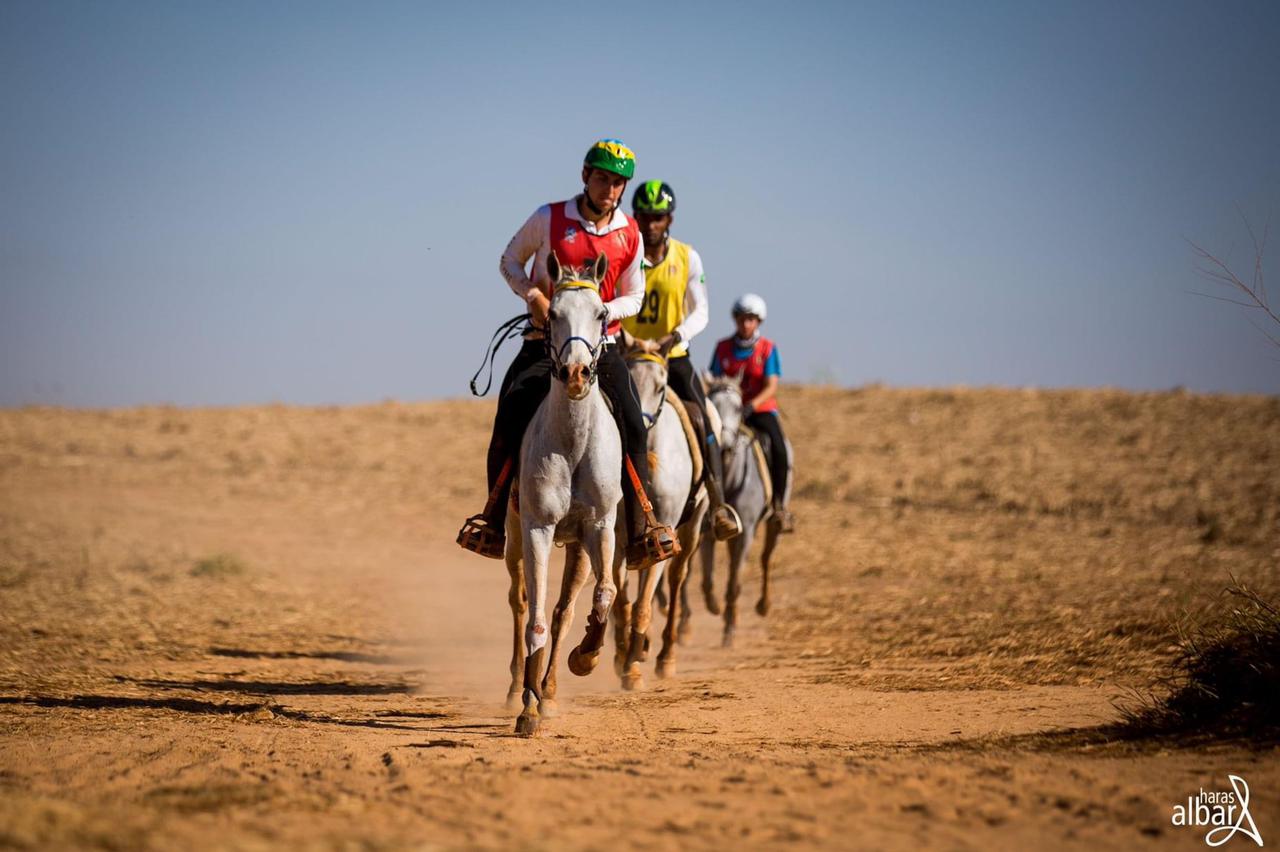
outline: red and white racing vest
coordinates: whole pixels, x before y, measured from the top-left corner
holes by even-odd
[[[602,251],[608,259],[608,267],[600,288],[600,297],[605,304],[615,297],[616,283],[621,274],[630,266],[640,248],[641,238],[637,223],[632,217],[626,216],[627,226],[602,235],[589,234],[584,230],[580,221],[564,214],[565,204],[558,203],[550,206],[549,246],[562,266],[581,269],[589,267]],[[615,320],[608,325],[607,334],[614,335],[620,330],[621,322]]]

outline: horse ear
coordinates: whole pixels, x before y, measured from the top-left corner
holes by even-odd
[[[620,330],[620,340],[624,353],[634,348],[636,341],[634,337],[624,328]]]
[[[594,280],[598,283],[602,282],[606,275],[608,267],[608,259],[605,253],[601,252],[596,259],[594,265]]]
[[[548,254],[546,264],[548,273],[552,282],[558,282],[561,274],[561,266],[554,251]]]

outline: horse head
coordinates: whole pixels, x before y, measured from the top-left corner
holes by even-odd
[[[707,388],[707,398],[716,408],[721,420],[721,432],[719,439],[722,447],[728,447],[736,441],[737,434],[743,422],[743,396],[740,378],[720,377],[710,379]]]
[[[621,351],[639,395],[642,411],[651,414],[658,411],[666,390],[668,375],[668,360],[665,352],[653,341],[636,338],[624,330],[620,336]]]
[[[607,313],[600,295],[600,285],[607,271],[608,261],[602,252],[591,265],[582,269],[562,267],[554,252],[547,257],[547,270],[554,287],[548,315],[548,347],[553,366],[553,376],[565,385],[569,398],[575,401],[585,399],[595,381],[598,361],[601,353]]]

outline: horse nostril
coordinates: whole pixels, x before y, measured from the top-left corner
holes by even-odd
[[[590,380],[592,374],[592,370],[589,366],[583,369],[583,380]]]

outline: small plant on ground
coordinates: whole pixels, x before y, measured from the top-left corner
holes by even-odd
[[[190,572],[193,577],[200,577],[215,578],[237,576],[246,573],[248,567],[244,561],[233,554],[225,553],[217,553],[199,560],[194,564]]]

